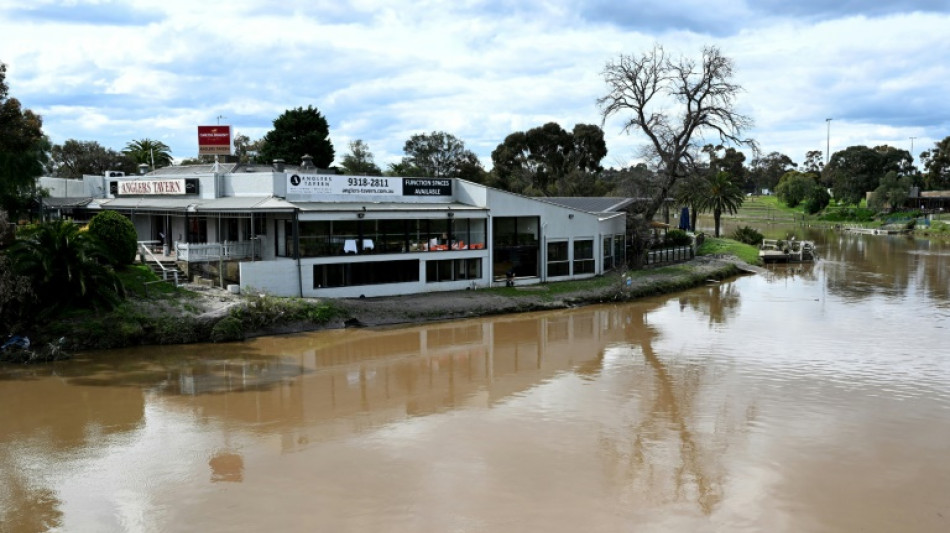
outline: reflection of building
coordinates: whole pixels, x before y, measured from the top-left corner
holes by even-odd
[[[375,426],[409,416],[420,416],[460,407],[491,405],[531,389],[565,371],[596,372],[605,347],[622,339],[625,333],[613,323],[616,309],[606,307],[431,325],[397,330],[342,330],[303,336],[261,338],[242,345],[244,361],[198,363],[181,371],[182,400],[204,416],[254,425],[282,426],[290,430],[283,442],[285,448],[296,448],[309,442],[351,432],[355,425]],[[249,347],[261,354],[248,356]],[[214,378],[192,378],[214,373]],[[191,389],[190,382],[205,385]],[[286,354],[268,358],[267,353]]]
[[[129,215],[141,240],[167,245],[181,266],[195,272],[201,266],[223,270],[223,278],[243,286],[283,296],[332,297],[392,295],[439,290],[457,290],[503,283],[507,272],[513,271],[519,283],[585,278],[607,272],[623,261],[626,199],[533,199],[458,179],[379,177],[322,174],[306,160],[301,167],[226,165],[172,166],[139,176],[116,175],[84,176],[82,195],[90,199],[83,216],[105,208]],[[51,196],[59,197],[60,180],[44,177],[41,186],[57,187]],[[57,198],[59,204],[76,205],[75,191],[65,188],[71,199]]]

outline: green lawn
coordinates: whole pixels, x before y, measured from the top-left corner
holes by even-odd
[[[757,247],[739,242],[731,239],[706,237],[703,243],[697,250],[697,255],[713,255],[726,254],[735,255],[747,263],[752,264],[760,264],[759,251]]]

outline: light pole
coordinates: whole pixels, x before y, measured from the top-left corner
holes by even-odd
[[[914,157],[913,150],[914,150],[913,145],[914,147],[914,140],[917,138],[912,136],[911,138],[910,136],[911,144],[910,154],[913,160]]]
[[[825,163],[827,166],[830,156],[830,125],[833,118],[826,118],[827,130],[827,139],[826,152]]]

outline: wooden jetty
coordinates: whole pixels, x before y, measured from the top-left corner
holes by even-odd
[[[783,240],[765,239],[760,247],[759,256],[765,263],[776,262],[798,262],[813,261],[816,257],[815,244],[811,241],[800,241],[793,238],[788,240]]]

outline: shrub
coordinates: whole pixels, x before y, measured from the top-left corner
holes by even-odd
[[[223,342],[243,340],[244,336],[244,331],[242,321],[238,318],[234,316],[227,316],[216,323],[212,329],[211,334],[211,340],[214,342]]]
[[[739,227],[734,230],[731,236],[732,239],[742,243],[757,246],[763,242],[764,235],[756,230],[748,226]]]
[[[670,229],[665,237],[664,242],[665,246],[684,246],[692,244],[692,238],[684,230],[676,229]]]
[[[830,196],[825,188],[816,185],[810,192],[803,202],[803,208],[805,213],[811,215],[818,213],[826,207],[830,201]]]
[[[103,211],[92,218],[89,224],[88,231],[104,248],[113,265],[118,266],[123,266],[131,264],[135,258],[137,246],[137,236],[134,225],[128,218],[115,211]]]

